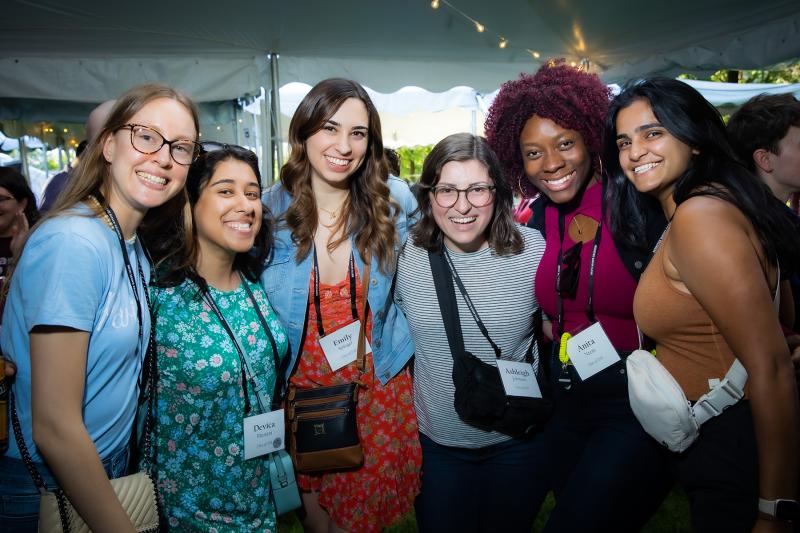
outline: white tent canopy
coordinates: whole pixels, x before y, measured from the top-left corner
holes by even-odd
[[[429,0],[354,0],[335,2],[321,0],[248,2],[236,0],[223,3],[199,0],[190,3],[147,0],[126,3],[95,0],[6,0],[0,8],[0,98],[37,98],[95,103],[116,96],[129,87],[147,80],[166,82],[184,90],[198,101],[230,100],[269,85],[268,52],[280,53],[280,82],[315,82],[330,76],[352,77],[377,91],[390,92],[408,84],[439,92],[461,84],[487,93],[522,71],[533,71],[548,57],[565,57],[572,61],[587,60],[609,83],[647,74],[677,75],[682,72],[707,72],[722,68],[760,68],[800,56],[800,3],[795,0],[675,0],[640,8],[621,0],[536,0],[505,0],[499,3],[482,0],[449,0],[433,11]],[[483,33],[449,4],[486,26]],[[498,46],[500,36],[508,41],[505,49]]]

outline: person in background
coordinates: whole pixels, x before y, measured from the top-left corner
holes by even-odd
[[[246,449],[243,430],[245,418],[271,410],[277,372],[276,363],[287,350],[287,337],[258,282],[261,266],[270,249],[271,232],[261,204],[261,183],[257,157],[253,152],[237,146],[224,145],[219,149],[202,154],[190,168],[186,187],[191,216],[183,221],[183,231],[168,235],[170,255],[153,258],[158,262],[156,287],[151,290],[155,323],[158,376],[154,435],[156,451],[155,472],[165,523],[169,531],[265,532],[276,530],[275,510],[271,499],[268,454],[244,460]]]
[[[356,470],[297,476],[304,508],[301,518],[307,532],[378,532],[410,511],[419,488],[421,453],[412,396],[412,383],[407,364],[414,351],[406,320],[393,301],[392,291],[397,255],[408,234],[409,215],[417,206],[406,184],[397,177],[389,176],[382,143],[379,115],[365,90],[357,82],[337,78],[320,81],[301,102],[289,126],[290,158],[281,170],[281,180],[264,193],[263,200],[277,218],[274,251],[261,278],[266,294],[288,332],[291,358],[289,381],[300,389],[360,381],[357,418],[365,464]],[[373,352],[366,355],[366,373],[360,377],[355,361],[333,372],[319,341],[321,337],[362,320]],[[370,263],[368,295],[361,294],[361,278],[366,260]],[[357,316],[365,296],[369,302],[367,316]]]
[[[92,110],[87,119],[85,126],[86,139],[79,144],[76,150],[76,159],[79,159],[88,144],[94,141],[102,129],[115,103],[114,99],[102,103]],[[73,167],[57,174],[51,178],[44,190],[40,208],[40,212],[44,214],[52,209],[61,193],[65,188],[72,175],[74,167],[78,165],[77,161]]]
[[[384,153],[386,157],[387,162],[390,175],[400,177],[401,167],[401,163],[399,154],[394,150],[390,148],[384,148]]]
[[[63,194],[45,217],[32,229],[10,278],[0,342],[2,353],[16,364],[17,372],[12,390],[23,441],[33,465],[50,490],[60,486],[93,532],[133,532],[133,528],[108,479],[127,475],[130,437],[136,410],[142,365],[151,331],[147,289],[151,268],[140,240],[155,240],[163,229],[156,222],[174,220],[184,201],[181,195],[189,166],[199,152],[197,107],[185,96],[162,84],[137,86],[121,96],[95,142],[89,146]],[[0,522],[5,532],[36,532],[40,494],[22,459],[20,445],[11,438],[9,449],[0,459]]]
[[[26,238],[29,230],[39,220],[39,213],[36,207],[35,197],[23,175],[9,167],[0,167],[0,278],[5,279],[12,259],[14,246]]]
[[[524,75],[503,85],[488,114],[486,124],[487,139],[498,155],[510,185],[522,187],[525,197],[541,193],[534,205],[530,225],[543,233],[547,246],[536,276],[535,296],[552,323],[553,348],[548,361],[556,409],[545,431],[556,504],[546,525],[545,532],[639,531],[661,503],[671,484],[658,444],[644,431],[630,408],[624,358],[639,345],[632,305],[637,281],[650,256],[647,247],[624,246],[611,234],[609,222],[618,214],[606,205],[600,157],[603,121],[609,104],[609,90],[597,76],[555,61],[543,65],[534,75]],[[598,344],[608,342],[612,347],[605,352],[601,371],[578,373],[576,349],[568,350],[568,338],[581,334]],[[646,234],[654,244],[666,222],[656,203],[642,210],[651,223]]]
[[[606,121],[604,139],[604,163],[609,176],[609,203],[616,215],[611,225],[617,237],[633,244],[642,240],[641,200],[657,199],[670,222],[635,293],[634,313],[643,333],[656,342],[656,357],[677,382],[691,403],[707,393],[713,381],[723,379],[737,358],[747,372],[745,397],[702,425],[698,440],[682,454],[663,451],[690,500],[694,530],[701,532],[791,531],[787,518],[800,519],[797,500],[800,439],[800,416],[792,365],[773,301],[780,267],[794,272],[800,265],[800,220],[784,208],[766,185],[753,177],[742,165],[731,148],[720,113],[693,88],[677,79],[651,78],[630,83],[612,102]]]
[[[523,361],[530,351],[537,374],[540,370],[533,321],[538,305],[533,293],[537,267],[544,251],[544,240],[537,231],[515,225],[511,215],[512,192],[501,171],[500,165],[484,138],[465,133],[450,135],[438,143],[424,161],[418,198],[420,218],[399,257],[395,299],[407,317],[416,349],[414,364],[414,398],[423,450],[422,488],[415,505],[419,531],[531,531],[533,520],[548,489],[545,467],[546,458],[541,435],[521,439],[475,427],[460,419],[454,408],[453,357],[440,310],[428,252],[447,253],[490,336],[506,360]],[[496,355],[456,288],[458,311],[466,351],[495,366]]]
[[[751,99],[741,106],[729,119],[727,130],[732,146],[745,166],[767,184],[775,196],[784,203],[789,202],[792,195],[800,192],[800,102],[791,94],[768,95],[762,94]],[[800,365],[800,315],[800,273],[785,273],[782,277],[781,322],[793,331],[786,331],[796,365]]]

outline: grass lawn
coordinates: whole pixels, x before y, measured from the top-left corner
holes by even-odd
[[[651,519],[642,531],[646,533],[681,533],[691,531],[688,502],[684,493],[677,488],[670,493],[657,512]],[[278,533],[302,533],[302,527],[293,512],[278,518]],[[399,523],[387,529],[387,533],[411,533],[417,531],[416,524],[413,511],[404,517]],[[554,503],[553,496],[549,494],[536,520],[532,532],[541,532]]]

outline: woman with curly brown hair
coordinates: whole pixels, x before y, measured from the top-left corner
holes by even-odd
[[[379,531],[410,511],[419,488],[421,457],[410,375],[406,365],[414,351],[406,320],[393,302],[392,285],[398,252],[408,233],[408,215],[417,205],[406,183],[389,175],[383,151],[379,116],[366,91],[354,81],[332,78],[318,83],[302,101],[289,126],[290,158],[281,171],[281,181],[264,193],[264,202],[277,217],[274,251],[261,279],[269,299],[288,332],[291,360],[286,378],[299,389],[361,381],[356,418],[364,454],[364,466],[354,470],[298,476],[304,507],[302,519],[306,531]],[[373,351],[366,356],[366,372],[360,377],[354,360],[337,361],[320,346],[320,339],[348,326],[357,334],[359,321],[364,320],[366,335]],[[361,293],[361,277],[366,263],[370,266],[367,296]],[[365,296],[368,302],[367,316],[357,316]]]
[[[551,480],[557,502],[545,531],[638,531],[658,506],[670,484],[658,446],[642,429],[629,406],[624,359],[639,343],[631,306],[637,281],[649,257],[649,248],[625,246],[613,238],[605,205],[600,153],[603,122],[609,103],[609,91],[598,77],[553,60],[534,73],[504,84],[486,119],[487,138],[505,168],[507,179],[529,197],[539,191],[530,226],[541,230],[547,245],[536,277],[535,295],[551,323],[544,329],[551,332],[550,377],[554,390],[555,412],[544,433],[552,465]],[[649,242],[657,238],[666,221],[655,205],[643,215],[649,224]]]

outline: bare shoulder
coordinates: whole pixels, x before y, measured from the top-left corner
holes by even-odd
[[[674,214],[671,232],[675,242],[692,242],[699,239],[705,242],[712,241],[726,240],[738,236],[751,240],[753,236],[753,228],[746,216],[733,204],[723,199],[709,195],[700,195],[688,199],[679,205]]]

